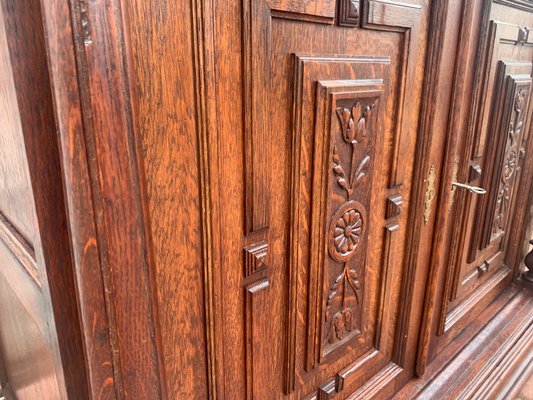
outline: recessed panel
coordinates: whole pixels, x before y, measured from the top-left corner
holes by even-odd
[[[295,369],[309,372],[341,362],[346,368],[337,371],[337,380],[324,383],[322,391],[339,390],[345,382],[351,384],[356,376],[360,379],[362,371],[378,371],[389,363],[393,343],[389,336],[395,323],[384,311],[395,307],[387,301],[392,297],[385,285],[390,265],[392,250],[399,244],[394,239],[398,227],[397,218],[401,211],[401,194],[387,196],[386,182],[395,166],[383,162],[388,158],[384,147],[393,130],[386,113],[395,108],[394,99],[389,90],[391,60],[387,57],[320,57],[295,55],[293,59],[295,72],[294,117],[294,191],[290,269],[293,278],[289,293],[289,316],[296,316],[300,310],[306,310],[306,324],[296,318],[289,321],[289,334],[295,335],[294,348],[288,347],[289,353],[303,346],[305,357],[303,365],[295,365]],[[298,343],[300,337],[306,337],[305,341]]]

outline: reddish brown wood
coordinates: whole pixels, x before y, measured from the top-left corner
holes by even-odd
[[[527,132],[526,120],[517,109],[525,109],[527,102],[517,108],[516,101],[520,86],[528,85],[530,79],[529,46],[517,45],[519,33],[517,25],[488,22],[501,16],[503,11],[481,2],[477,8],[464,5],[456,68],[455,83],[451,99],[452,111],[444,115],[449,118],[446,143],[446,168],[441,187],[440,204],[450,203],[450,188],[452,179],[488,188],[486,198],[479,199],[458,189],[454,196],[452,208],[438,208],[437,217],[436,240],[433,245],[433,260],[430,265],[430,276],[426,301],[426,318],[423,323],[417,372],[423,373],[425,363],[445,347],[482,309],[486,307],[511,280],[515,271],[517,248],[512,243],[519,241],[523,225],[519,216],[524,212],[523,202],[526,194],[514,194],[518,179],[528,182],[528,167],[521,168],[518,153],[528,151],[530,142],[522,132]],[[492,230],[494,214],[502,215],[501,220],[513,219],[518,229],[505,233],[501,228],[494,237],[485,233]],[[505,154],[518,154],[512,170],[503,168]],[[516,214],[512,216],[497,209],[498,195]],[[469,173],[471,165],[481,173],[477,176]],[[452,166],[456,161],[459,167],[455,178]],[[514,59],[507,68],[501,59]],[[465,131],[467,135],[457,136],[456,131]],[[518,20],[511,12],[506,18]],[[497,89],[505,84],[508,91]],[[498,133],[490,134],[492,125]],[[470,111],[462,111],[466,105]],[[501,75],[495,74],[498,67]],[[521,170],[527,171],[520,177]],[[499,181],[506,183],[501,187]]]
[[[0,313],[0,349],[7,369],[0,381],[22,398],[82,398],[373,399],[426,397],[451,398],[511,393],[530,363],[531,294],[512,284],[524,255],[522,243],[533,170],[532,145],[530,100],[533,8],[523,0],[466,1],[376,0],[192,0],[172,3],[153,0],[31,0],[34,7],[3,0],[6,41],[0,66],[5,89],[0,88],[0,142],[10,157],[0,157],[0,182],[11,182],[0,194],[0,259],[11,268],[0,269]],[[12,372],[28,348],[40,359],[27,375]],[[482,201],[451,183],[456,181],[484,187],[489,191]],[[14,25],[11,14],[40,28],[31,32]],[[30,135],[38,126],[44,135]]]
[[[46,1],[43,5],[43,17],[48,39],[48,54],[50,66],[50,74],[55,107],[55,116],[60,138],[63,181],[66,187],[66,199],[71,247],[76,267],[76,278],[86,357],[91,393],[93,397],[114,398],[119,392],[115,378],[118,371],[113,360],[109,333],[110,329],[109,315],[106,309],[106,299],[99,254],[99,241],[96,234],[95,217],[86,146],[84,134],[75,53],[69,7],[66,2]]]
[[[73,3],[74,29],[77,47],[77,61],[81,71],[80,75],[82,110],[93,193],[97,233],[100,239],[100,254],[111,328],[110,332],[114,355],[115,376],[119,379],[118,396],[158,397],[162,395],[162,370],[156,329],[158,325],[158,313],[152,283],[152,271],[149,267],[149,240],[144,219],[142,191],[132,117],[124,40],[123,14],[120,1],[109,3]],[[92,29],[96,26],[105,26],[109,29]]]
[[[509,393],[523,378],[521,374],[525,366],[531,363],[531,322],[533,318],[531,303],[533,299],[530,291],[512,287],[503,292],[462,334],[459,338],[429,364],[424,376],[414,380],[404,387],[393,399],[434,398],[451,399],[470,396],[482,398],[501,396],[508,399]],[[448,365],[443,369],[443,364]]]

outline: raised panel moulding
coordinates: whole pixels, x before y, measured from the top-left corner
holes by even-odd
[[[383,315],[378,309],[385,299],[381,299],[366,310],[364,300],[367,290],[379,297],[381,287],[366,288],[366,257],[371,220],[370,216],[374,166],[380,160],[383,145],[382,120],[387,102],[384,103],[390,63],[389,58],[357,57],[338,58],[295,56],[295,86],[291,234],[286,377],[286,393],[294,390],[296,371],[302,367],[296,363],[296,349],[304,348],[303,369],[310,372],[321,363],[329,363],[352,352],[352,363],[363,356],[364,362],[381,363],[384,357],[364,358],[364,353],[376,351],[381,322],[375,322],[375,317],[369,322],[370,315]],[[402,196],[399,192],[389,198],[390,210],[382,216],[383,224],[390,217],[390,235],[398,229],[397,217],[401,214]],[[384,262],[389,263],[388,255],[392,254],[390,241],[383,236],[383,244],[386,248]],[[304,331],[308,340],[300,344],[296,340]],[[317,392],[331,391],[332,386],[328,383]],[[300,323],[302,310],[306,310],[305,324]],[[302,134],[310,129],[314,132],[312,137]],[[362,364],[343,378],[343,383]],[[303,281],[301,276],[309,277]]]

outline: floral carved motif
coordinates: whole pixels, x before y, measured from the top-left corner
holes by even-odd
[[[330,328],[327,337],[328,343],[333,343],[339,340],[343,340],[347,333],[354,331],[355,327],[355,319],[354,310],[347,305],[348,291],[351,291],[355,297],[356,303],[359,303],[359,292],[361,288],[358,273],[353,269],[349,269],[346,263],[341,274],[337,276],[333,284],[329,290],[326,306],[326,321],[330,321]],[[341,303],[338,311],[331,315],[332,304],[338,298]]]
[[[364,253],[357,250],[361,247],[366,227],[366,210],[363,204],[354,199],[365,198],[369,181],[364,178],[369,175],[372,162],[370,151],[372,147],[371,121],[379,103],[376,97],[355,100],[352,104],[335,108],[341,134],[334,136],[332,146],[332,177],[344,198],[344,202],[337,207],[330,220],[327,239],[329,256],[335,261],[342,264],[342,272],[335,276],[327,294],[326,303],[324,338],[326,353],[336,347],[337,342],[345,341],[360,332],[356,327],[360,320],[360,298],[363,285],[360,280],[358,270],[364,264],[355,256],[359,253],[364,257]]]
[[[524,119],[524,109],[529,91],[523,87],[517,90],[514,100],[513,112],[509,126],[505,156],[504,154],[503,164],[499,181],[498,193],[496,201],[496,208],[492,224],[491,238],[494,239],[500,236],[505,230],[506,221],[511,201],[511,197],[512,189],[516,174],[519,168],[520,156],[525,152],[521,146],[521,142]]]
[[[334,233],[335,237],[334,241],[337,251],[342,254],[348,254],[352,252],[358,244],[360,235],[362,230],[362,219],[360,213],[355,210],[349,210],[343,214],[343,215],[337,222]]]
[[[341,206],[332,218],[329,231],[329,249],[330,255],[335,261],[344,262],[350,259],[353,255],[359,243],[364,227],[363,207],[360,203],[353,201],[349,201]]]
[[[364,142],[367,137],[369,121],[373,110],[377,104],[377,101],[370,105],[365,105],[358,101],[350,109],[342,107],[337,107],[336,112],[340,122],[343,140],[352,146],[352,153],[349,176],[346,174],[339,157],[337,146],[333,146],[333,169],[338,185],[346,191],[348,197],[350,197],[355,187],[362,178],[367,174],[371,159],[368,155],[362,158],[356,166],[356,153],[355,149],[357,145]]]
[[[368,105],[364,105],[358,101],[352,106],[351,110],[343,107],[339,107],[335,110],[338,116],[341,124],[344,142],[353,144],[362,142],[367,137],[367,127],[372,111],[376,104]]]

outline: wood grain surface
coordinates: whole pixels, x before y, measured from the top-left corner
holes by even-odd
[[[190,0],[184,1],[126,0],[0,0],[0,260],[0,352],[4,367],[0,382],[20,398],[71,399],[355,399],[488,397],[513,394],[531,362],[531,294],[516,281],[524,255],[524,242],[533,173],[530,94],[533,65],[533,8],[524,0]],[[482,197],[465,190],[464,184],[488,190]]]

